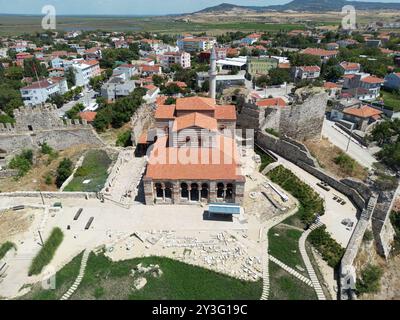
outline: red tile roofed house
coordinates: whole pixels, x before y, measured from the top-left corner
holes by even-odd
[[[341,90],[341,86],[338,85],[338,84],[331,82],[325,82],[324,85],[324,87],[329,94],[330,97],[333,97],[337,95]]]
[[[154,85],[152,84],[148,85],[142,87],[146,89],[147,89],[146,95],[142,98],[148,103],[152,103],[156,101],[157,97],[160,92],[160,89]]]
[[[295,80],[314,80],[320,77],[321,70],[319,66],[301,66],[299,67],[294,67],[293,70],[293,75]]]
[[[304,54],[316,56],[320,57],[322,61],[326,61],[329,60],[329,59],[337,56],[338,52],[337,50],[328,50],[317,48],[308,48],[301,51],[301,54]]]
[[[144,75],[151,75],[158,74],[162,74],[162,70],[160,65],[140,65],[139,68],[140,72]]]
[[[83,112],[81,112],[78,114],[79,116],[82,120],[86,120],[88,123],[92,123],[95,119],[97,114],[97,112],[87,111]]]
[[[24,87],[20,89],[21,95],[25,106],[33,106],[38,105],[44,103],[52,96],[58,94],[62,95],[68,91],[68,86],[66,80],[63,78],[59,78],[53,77],[35,82],[30,85]]]
[[[362,131],[366,131],[369,125],[380,119],[383,112],[370,106],[366,105],[363,105],[359,107],[353,107],[347,108],[343,110],[343,119],[352,122],[356,125],[355,129]]]
[[[345,75],[352,74],[354,74],[360,72],[361,67],[359,63],[355,63],[343,61],[344,62],[341,62],[339,66],[340,66],[343,71]]]

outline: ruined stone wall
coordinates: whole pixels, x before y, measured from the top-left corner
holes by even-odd
[[[396,195],[400,190],[400,185],[397,191],[390,191],[380,192],[377,205],[373,214],[372,219],[372,228],[376,242],[377,251],[382,257],[388,258],[390,254],[392,247],[394,239],[395,234],[395,230],[391,224],[390,217],[396,199]]]
[[[282,134],[297,140],[301,141],[309,139],[319,139],[321,138],[323,123],[327,107],[328,95],[326,92],[314,93],[304,93],[304,96],[300,91],[298,99],[291,105],[281,110],[280,125],[279,132]]]
[[[260,128],[261,122],[260,124],[260,119],[263,115],[260,115],[261,109],[257,105],[250,103],[245,103],[240,114],[238,115],[237,124],[239,127],[249,129],[257,130]]]
[[[369,188],[361,182],[357,182],[350,186],[348,185],[350,182],[345,183],[336,179],[323,171],[319,166],[317,162],[310,154],[304,145],[289,138],[280,139],[266,133],[260,132],[256,132],[256,144],[265,149],[270,150],[290,161],[294,163],[309,173],[321,180],[327,183],[333,188],[350,198],[360,211],[364,209],[366,200],[361,195],[358,191],[359,189],[361,193],[365,193],[365,189]]]
[[[151,127],[154,122],[154,112],[156,108],[156,104],[142,104],[138,109],[133,116],[131,120],[132,128],[132,134],[131,138],[134,146],[136,146],[138,142],[140,137],[145,130]]]
[[[76,119],[72,120],[68,119],[64,121],[58,117],[56,106],[48,105],[34,108],[28,107],[24,107],[14,110],[15,124],[4,124],[0,123],[0,149],[4,150],[8,157],[24,149],[37,149],[45,142],[53,148],[57,150],[63,150],[72,146],[85,144],[99,146],[103,146],[104,144],[92,127],[84,120],[80,121]]]

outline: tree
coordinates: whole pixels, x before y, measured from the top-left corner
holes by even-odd
[[[290,57],[291,65],[294,66],[311,66],[315,65],[320,66],[321,64],[321,59],[317,56],[309,55],[305,54],[301,54],[295,53]]]
[[[48,76],[48,72],[46,67],[42,64],[35,58],[31,58],[33,59],[25,59],[24,62],[24,75],[25,77],[29,77],[36,78],[37,75],[39,78]]]
[[[164,85],[165,81],[164,77],[160,75],[154,74],[156,75],[153,75],[152,79],[155,86],[160,87]]]
[[[78,114],[85,109],[85,106],[81,103],[77,103],[69,110],[65,112],[65,115],[70,119],[79,119],[79,118]]]
[[[377,266],[370,264],[368,264],[365,269],[361,271],[361,276],[358,280],[357,278],[357,283],[356,287],[359,294],[370,293],[375,293],[379,291],[380,287],[380,280],[383,274],[383,272],[381,268]]]
[[[279,85],[290,82],[290,75],[288,70],[276,68],[269,71],[268,80],[268,84],[271,85]]]
[[[66,158],[64,158],[60,163],[57,169],[57,173],[56,182],[57,187],[60,188],[63,184],[68,178],[72,173],[73,169],[72,168],[73,164],[71,160]]]
[[[74,68],[71,67],[65,71],[65,77],[67,81],[69,87],[71,87],[75,86],[76,80],[75,72]]]

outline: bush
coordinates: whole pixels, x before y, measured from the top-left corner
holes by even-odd
[[[377,293],[380,289],[380,280],[383,274],[383,272],[381,268],[380,267],[369,264],[361,273],[361,278],[357,279],[357,283],[356,286],[358,294],[373,293]]]
[[[372,241],[374,238],[373,232],[370,230],[366,230],[363,237],[363,241],[368,242]]]
[[[73,165],[71,160],[66,158],[64,158],[60,163],[58,167],[57,172],[56,184],[59,189],[62,185],[68,178],[72,173],[73,172],[72,165]]]
[[[120,134],[119,134],[116,142],[116,146],[123,147],[127,147],[132,146],[131,133],[131,131],[129,130],[124,132]]]
[[[344,153],[342,153],[334,159],[334,161],[346,174],[351,175],[354,171],[356,167],[356,161],[346,154]]]
[[[333,269],[338,267],[343,256],[345,251],[331,236],[326,230],[326,227],[322,227],[312,231],[309,237],[310,243],[319,251],[323,258]]]
[[[9,164],[9,168],[18,170],[18,177],[21,177],[27,174],[31,168],[33,163],[33,154],[32,150],[23,150],[22,153],[16,156],[11,160]]]
[[[396,212],[392,212],[390,217],[391,221],[391,223],[395,231],[395,233],[393,249],[394,254],[397,255],[400,251],[400,213]]]
[[[51,185],[53,182],[53,178],[51,174],[52,173],[47,173],[44,177],[46,186],[47,185]]]
[[[3,243],[0,247],[0,260],[4,258],[3,257],[7,254],[7,252],[13,248],[16,248],[15,244],[11,242],[8,241],[8,242]]]
[[[280,137],[280,136],[279,132],[278,132],[271,128],[267,128],[266,131],[268,133],[276,137]]]
[[[50,237],[46,241],[36,257],[33,260],[28,273],[29,276],[38,275],[42,272],[43,268],[49,264],[53,258],[56,251],[59,246],[63,240],[64,236],[62,231],[58,228],[54,228],[51,233]]]
[[[308,185],[300,180],[297,176],[287,169],[282,166],[278,166],[278,167],[269,172],[268,176],[271,180],[273,182],[279,185],[299,200],[301,206],[298,214],[302,222],[306,225],[312,224],[315,220],[317,215],[323,215],[325,212],[324,204],[323,201],[315,191]]]

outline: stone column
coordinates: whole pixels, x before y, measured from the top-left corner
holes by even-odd
[[[144,187],[145,199],[146,205],[154,205],[154,197],[153,182],[151,178],[149,178],[145,177],[143,181],[144,181]]]
[[[215,203],[217,200],[217,191],[216,189],[217,185],[215,181],[211,181],[209,184],[209,201]]]
[[[172,196],[172,200],[174,204],[179,204],[180,202],[180,192],[181,194],[180,184],[179,182],[175,182],[173,183]]]

